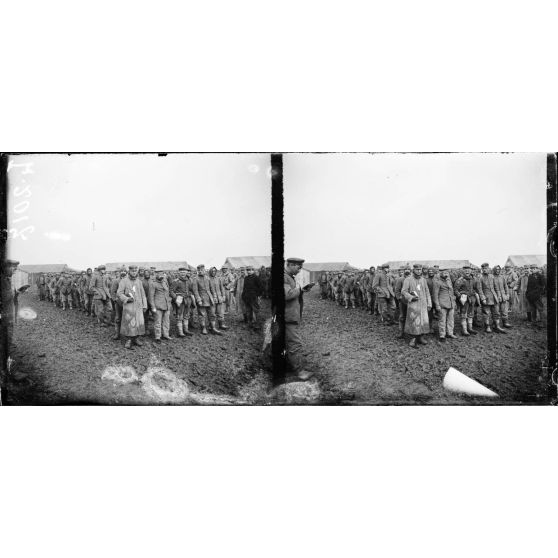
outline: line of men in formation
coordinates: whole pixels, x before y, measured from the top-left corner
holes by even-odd
[[[117,269],[112,277],[106,271],[105,265],[81,273],[65,272],[54,274],[42,274],[36,279],[40,300],[49,300],[64,310],[76,308],[96,318],[99,325],[105,327],[114,324],[114,341],[127,336],[126,348],[130,349],[135,345],[143,345],[137,338],[144,335],[148,320],[152,317],[155,342],[170,340],[170,313],[175,314],[178,337],[193,335],[189,327],[197,315],[202,334],[207,335],[209,331],[217,336],[229,328],[225,322],[225,316],[234,307],[243,314],[244,322],[254,329],[258,328],[259,297],[270,297],[271,274],[269,268],[262,267],[257,273],[252,266],[243,267],[238,270],[233,270],[223,267],[220,272],[213,266],[207,275],[205,265],[198,265],[196,275],[183,266],[176,272],[166,272],[154,268],[144,269],[134,265]]]
[[[479,333],[472,328],[476,317],[476,325],[483,324],[486,332],[492,332],[507,333],[505,328],[512,328],[508,318],[512,312],[526,313],[528,321],[541,322],[543,306],[542,297],[546,288],[546,279],[541,269],[534,265],[515,268],[506,265],[503,273],[499,264],[491,269],[488,263],[483,263],[480,271],[465,265],[461,271],[427,267],[418,264],[408,265],[402,270],[391,272],[388,263],[362,272],[338,272],[322,273],[319,280],[322,298],[332,300],[348,309],[359,307],[368,310],[369,314],[380,315],[384,325],[399,324],[399,338],[404,338],[406,333],[412,336],[410,345],[427,344],[422,335],[434,332],[433,323],[437,318],[439,339],[444,342],[446,337],[455,338],[453,331],[455,316],[459,316],[463,336]],[[478,311],[482,312],[482,320],[478,320]]]

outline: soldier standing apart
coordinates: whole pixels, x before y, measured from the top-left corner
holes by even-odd
[[[319,282],[320,289],[321,299],[324,300],[328,298],[328,280],[327,273],[323,271],[320,275]]]
[[[217,277],[217,267],[211,267],[209,273],[209,279],[211,288],[215,301],[215,311],[218,325],[220,330],[227,330],[228,328],[225,323],[225,316],[226,294],[220,277]]]
[[[413,336],[409,345],[414,348],[417,348],[417,343],[422,344],[428,344],[423,336],[429,333],[428,312],[431,309],[432,303],[425,277],[422,274],[422,270],[419,264],[413,265],[413,272],[411,276],[407,277],[404,281],[402,289],[402,297],[407,301],[407,315],[405,325],[405,333]]]
[[[125,267],[122,267],[118,273],[120,276],[111,283],[110,292],[111,298],[113,303],[114,311],[114,323],[115,333],[112,339],[116,340],[120,339],[120,333],[122,317],[123,308],[123,304],[118,295],[118,290],[121,280],[125,278],[127,274]]]
[[[454,313],[456,304],[454,292],[447,268],[440,271],[440,278],[433,281],[433,301],[438,313],[438,329],[440,341],[444,342],[446,337],[454,339],[457,337],[453,334],[454,324]]]
[[[142,282],[138,279],[138,267],[134,265],[128,267],[128,275],[121,280],[117,290],[117,294],[122,304],[122,318],[120,332],[122,336],[128,337],[125,346],[128,349],[132,350],[134,345],[141,346],[144,344],[137,338],[145,334],[144,315],[144,311],[147,307],[147,298],[143,288]]]
[[[467,265],[463,267],[464,275],[455,281],[454,290],[459,298],[459,309],[463,336],[467,336],[470,334],[476,335],[478,332],[473,329],[473,320],[475,313],[475,308],[477,301],[477,296],[478,290],[477,285],[477,281],[473,276],[470,266]]]
[[[536,323],[540,323],[542,319],[543,306],[542,297],[546,287],[545,279],[539,269],[533,264],[530,269],[526,289],[526,295],[525,295],[529,305],[529,310],[527,313],[528,321],[532,320]]]
[[[207,321],[209,321],[211,334],[223,335],[221,331],[217,330],[215,323],[216,318],[215,311],[215,306],[216,302],[212,292],[210,283],[206,273],[204,264],[197,265],[197,276],[192,283],[192,291],[195,297],[199,317],[203,335],[209,334],[206,327]]]
[[[93,298],[95,309],[95,313],[97,317],[97,323],[102,327],[107,327],[111,310],[110,293],[105,275],[106,271],[106,267],[102,265],[97,268],[97,273],[94,274],[91,280],[90,288],[94,293]]]
[[[289,258],[286,262],[284,277],[285,313],[285,341],[287,358],[290,366],[300,380],[307,380],[312,377],[312,373],[304,369],[303,344],[300,333],[301,311],[300,301],[302,297],[302,293],[308,291],[312,288],[313,284],[311,283],[302,288],[298,286],[294,278],[301,271],[304,260],[299,258]]]
[[[394,322],[393,317],[393,313],[395,309],[395,295],[392,283],[392,278],[388,275],[389,269],[389,264],[383,264],[376,274],[374,280],[373,286],[375,290],[378,304],[379,313],[381,314],[384,325],[392,325]]]
[[[396,279],[394,291],[395,292],[395,296],[399,301],[399,333],[398,338],[404,338],[405,325],[406,321],[407,311],[407,304],[406,300],[402,295],[402,290],[403,284],[405,279],[411,275],[411,269],[408,264],[405,268],[403,276]]]
[[[495,290],[498,298],[497,303],[500,315],[502,319],[504,327],[509,328],[513,327],[509,324],[508,312],[508,307],[510,295],[505,277],[501,273],[501,267],[497,264],[493,269]]]
[[[259,297],[262,296],[263,288],[259,277],[255,275],[254,270],[252,266],[247,266],[246,270],[247,276],[245,277],[242,295],[244,307],[246,313],[248,326],[256,330],[258,326],[258,313],[260,308],[259,301]]]
[[[191,281],[188,277],[188,269],[182,266],[179,270],[178,278],[171,283],[170,294],[173,299],[177,309],[177,328],[179,337],[191,336],[192,334],[189,330],[189,318],[192,301]]]
[[[160,343],[161,339],[171,340],[170,333],[170,315],[172,299],[171,298],[168,285],[162,270],[156,270],[155,275],[155,280],[150,282],[149,286],[148,303],[155,317],[154,326],[154,330],[155,342]]]
[[[494,280],[494,276],[490,272],[489,264],[484,262],[481,266],[481,275],[478,284],[478,289],[481,301],[485,325],[485,331],[492,334],[491,323],[491,315],[494,322],[494,331],[502,333],[508,333],[503,329],[501,328],[499,322],[500,318],[498,300],[498,296],[495,289]]]

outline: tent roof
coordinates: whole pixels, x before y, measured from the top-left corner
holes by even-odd
[[[130,265],[135,265],[139,267],[146,268],[154,267],[158,270],[166,270],[164,271],[176,270],[180,267],[186,267],[191,270],[195,270],[196,268],[184,261],[172,261],[156,262],[145,261],[141,262],[114,262],[105,264],[108,272],[113,272],[123,266],[127,267]]]
[[[59,273],[65,270],[73,270],[66,265],[68,264],[48,264],[28,265],[23,264],[18,266],[18,268],[28,273],[34,274],[35,273]]]
[[[309,271],[337,271],[341,270],[358,269],[352,266],[347,262],[306,262],[303,264],[303,268]]]
[[[412,265],[416,263],[430,267],[439,266],[440,268],[455,269],[459,269],[466,265],[474,265],[468,260],[426,260],[419,259],[415,260],[388,261],[389,267],[395,269],[399,269],[404,268],[407,264]]]
[[[541,267],[547,263],[546,255],[510,255],[507,261],[511,263],[512,265],[517,266],[532,265],[536,265]]]
[[[255,268],[267,267],[271,267],[271,256],[246,256],[242,257],[228,257],[223,265],[237,269],[241,267],[252,266]]]

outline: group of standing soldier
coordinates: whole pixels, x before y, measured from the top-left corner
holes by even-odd
[[[213,266],[207,273],[204,265],[199,265],[195,273],[183,266],[175,272],[166,272],[153,267],[144,269],[134,265],[116,270],[112,276],[106,271],[106,265],[82,272],[65,272],[53,274],[42,274],[36,279],[40,300],[48,300],[65,310],[78,309],[95,318],[101,327],[115,326],[113,340],[126,338],[125,347],[129,349],[143,344],[138,338],[145,335],[149,319],[153,322],[154,341],[171,340],[170,329],[170,313],[175,316],[178,337],[191,336],[190,326],[197,320],[202,334],[222,335],[227,329],[226,316],[234,309],[243,313],[244,322],[251,328],[257,330],[259,326],[258,318],[260,296],[269,297],[270,281],[270,269],[263,267],[256,272],[252,266],[243,267],[238,270],[232,270],[224,266],[220,272]]]
[[[486,332],[507,333],[506,328],[512,328],[509,318],[511,311],[526,315],[527,321],[540,322],[543,308],[542,297],[546,288],[546,281],[541,269],[534,265],[515,268],[506,265],[503,272],[499,264],[492,269],[487,262],[478,270],[465,265],[460,271],[423,266],[419,264],[409,265],[393,273],[387,263],[362,272],[356,271],[323,272],[319,279],[321,298],[333,301],[347,309],[356,308],[366,309],[368,313],[379,316],[385,325],[399,324],[399,338],[411,335],[410,347],[427,343],[423,336],[434,331],[434,320],[438,325],[438,336],[441,341],[455,337],[453,330],[455,318],[459,318],[462,336],[477,335],[473,325],[483,325]]]

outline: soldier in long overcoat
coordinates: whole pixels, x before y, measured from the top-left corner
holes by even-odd
[[[118,287],[117,294],[123,306],[122,311],[122,319],[120,331],[120,335],[128,337],[125,347],[128,349],[132,349],[134,345],[140,346],[144,344],[137,337],[145,334],[144,313],[148,306],[147,299],[142,283],[138,277],[138,267],[134,265],[128,267],[128,276],[121,279]]]
[[[413,274],[405,279],[401,292],[407,303],[407,315],[405,325],[405,333],[413,336],[409,346],[416,348],[418,344],[428,344],[423,336],[429,333],[428,311],[432,308],[432,302],[426,280],[422,274],[422,268],[420,264],[413,264]]]

